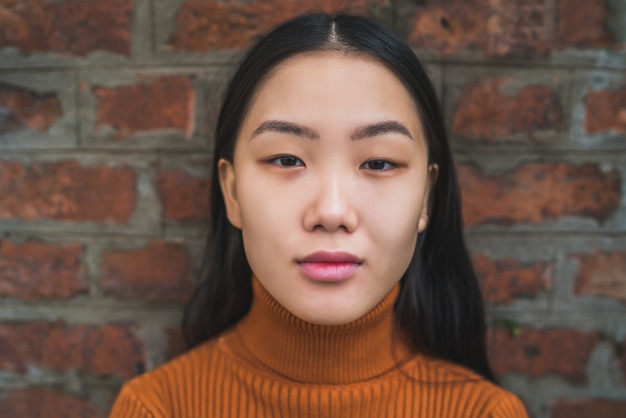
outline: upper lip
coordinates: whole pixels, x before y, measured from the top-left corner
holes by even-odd
[[[303,258],[298,260],[298,262],[305,263],[362,263],[362,259],[350,253],[341,251],[319,251],[311,254]]]

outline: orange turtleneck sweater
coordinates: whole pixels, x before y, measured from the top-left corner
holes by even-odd
[[[325,326],[308,323],[294,316],[273,299],[255,278],[253,304],[248,315],[232,328],[174,360],[125,384],[111,412],[110,418],[274,417],[339,417],[343,418],[418,417],[432,418],[469,417],[487,417],[526,418],[526,412],[518,398],[463,367],[412,352],[407,344],[393,332],[393,306],[399,291],[398,285],[371,311],[354,322],[339,326]]]

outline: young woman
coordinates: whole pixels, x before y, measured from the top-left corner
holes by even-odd
[[[212,229],[205,275],[186,311],[185,329],[192,351],[125,384],[110,416],[116,417],[526,417],[525,410],[518,398],[495,385],[485,354],[485,328],[480,291],[463,241],[459,199],[453,166],[440,110],[430,80],[409,47],[398,37],[375,22],[358,16],[313,14],[290,20],[271,32],[249,51],[228,87],[217,125],[212,194]]]

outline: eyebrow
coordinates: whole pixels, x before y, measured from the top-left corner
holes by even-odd
[[[378,136],[390,133],[395,133],[403,135],[412,140],[414,140],[408,129],[402,124],[396,121],[384,121],[367,125],[356,130],[351,137],[352,140],[359,140]]]
[[[251,136],[251,139],[265,132],[272,132],[283,133],[311,139],[318,139],[319,135],[317,132],[311,129],[294,123],[276,120],[270,120],[262,123],[255,129]]]
[[[282,133],[314,140],[320,137],[319,133],[314,130],[307,127],[290,122],[278,120],[269,120],[262,123],[252,132],[251,139],[263,133],[270,132]],[[351,140],[360,140],[374,137],[390,133],[396,133],[407,137],[408,139],[413,140],[409,130],[402,124],[396,121],[383,121],[370,124],[357,128],[351,136]]]

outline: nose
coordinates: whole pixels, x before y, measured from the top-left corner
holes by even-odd
[[[350,192],[355,187],[350,187],[348,177],[339,173],[332,175],[328,175],[319,181],[315,185],[311,185],[311,199],[306,211],[304,218],[304,226],[307,231],[321,230],[329,232],[334,232],[340,230],[347,232],[353,232],[357,226],[358,220],[355,204]]]

